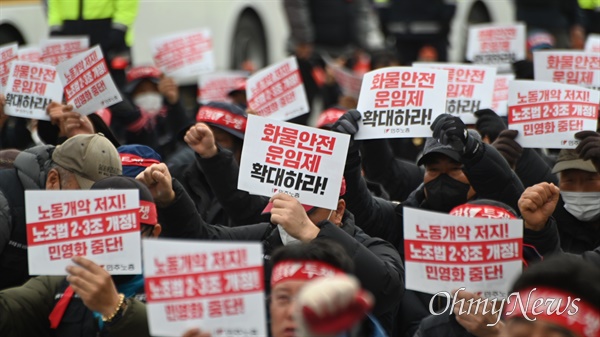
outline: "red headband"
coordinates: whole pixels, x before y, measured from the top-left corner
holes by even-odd
[[[140,67],[136,67],[130,70],[127,74],[127,81],[129,82],[142,78],[160,78],[162,74],[162,73],[158,68],[150,66],[142,66]]]
[[[291,280],[297,280],[306,281],[323,277],[330,277],[336,275],[345,275],[346,273],[326,263],[315,261],[298,261],[287,260],[279,262],[275,265],[272,271],[271,282],[271,288],[281,282]]]
[[[600,336],[600,311],[572,295],[562,291],[550,288],[541,287],[525,290],[518,293],[521,299],[521,303],[517,300],[508,304],[505,313],[507,319],[518,317],[525,318],[530,320],[539,319],[562,327],[582,337],[596,337]],[[534,304],[539,300],[543,303],[540,305]],[[524,315],[523,310],[524,308],[526,312]]]
[[[476,218],[503,219],[517,219],[515,215],[503,208],[489,205],[464,204],[456,207],[451,210],[449,214],[455,216],[460,216]]]
[[[157,214],[157,210],[154,202],[147,201],[143,200],[140,200],[140,206],[139,210],[140,216],[140,223],[146,225],[155,226],[158,222]]]
[[[227,110],[213,107],[206,106],[202,106],[199,110],[196,117],[196,122],[204,122],[211,123],[230,128],[241,132],[245,132],[246,127],[247,119],[246,117],[235,114]]]
[[[143,158],[139,156],[131,154],[124,153],[120,153],[119,155],[123,166],[133,166],[148,167],[154,164],[159,164],[160,162],[158,160],[152,159]]]

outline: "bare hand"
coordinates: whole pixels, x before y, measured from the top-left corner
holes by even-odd
[[[80,134],[93,134],[94,130],[93,126],[87,117],[73,111],[73,105],[64,105],[57,102],[51,102],[47,108],[47,112],[51,120],[51,123],[59,127],[59,136],[63,136],[68,138]]]
[[[104,316],[109,316],[114,313],[119,303],[120,298],[115,285],[110,274],[105,270],[93,262],[85,258],[76,256],[71,260],[78,265],[66,267],[68,273],[67,280],[73,289],[80,297],[87,308],[93,311],[101,313]]]
[[[169,77],[162,77],[158,85],[158,90],[167,100],[172,105],[177,103],[179,99],[179,88],[177,84],[173,78]]]
[[[204,123],[197,123],[188,130],[184,138],[184,140],[188,145],[191,148],[203,158],[210,158],[214,156],[218,153],[218,149],[215,140],[214,135],[210,128]]]
[[[273,203],[273,207],[271,211],[271,221],[272,223],[281,225],[289,235],[303,242],[309,242],[317,236],[320,230],[315,224],[313,224],[303,207],[298,200],[286,194],[280,193],[271,198],[269,202]]]
[[[182,337],[210,337],[211,335],[211,334],[207,332],[203,332],[199,329],[195,328],[187,331],[186,331]]]
[[[463,291],[453,292],[457,295],[455,301],[459,301],[464,298],[464,307],[461,315],[461,305],[455,305],[453,310],[456,317],[457,322],[462,326],[470,333],[478,337],[490,337],[501,336],[504,324],[499,319],[499,312],[493,311],[493,302],[483,302],[484,298],[473,293]],[[470,300],[475,301],[480,300],[486,305],[477,306],[475,303],[471,308],[470,312],[466,312],[468,311]],[[474,309],[476,307],[479,309]]]
[[[175,193],[172,186],[172,179],[168,167],[163,163],[158,164],[154,164],[147,168],[136,177],[137,180],[145,184],[151,192],[155,202],[160,207],[165,207],[171,204],[175,198]]]
[[[527,229],[535,230],[538,231],[543,229],[549,218],[553,213],[556,207],[559,197],[559,188],[551,183],[543,182],[527,188],[523,193],[518,202],[518,206]]]

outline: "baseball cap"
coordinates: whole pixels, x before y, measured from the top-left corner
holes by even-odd
[[[461,160],[461,154],[453,148],[448,144],[445,145],[441,143],[435,138],[428,138],[425,143],[423,153],[421,157],[416,164],[423,165],[427,157],[432,154],[437,153],[443,154],[449,157],[455,161],[460,162]],[[469,129],[468,131],[469,135],[481,141],[481,137],[479,133],[475,130]]]
[[[118,175],[122,174],[122,167],[118,152],[109,140],[99,133],[97,134],[83,134],[74,136],[68,139],[62,144],[57,146],[53,152],[52,157],[52,161],[67,170],[73,173],[81,189],[88,189],[97,181],[106,177]]]
[[[332,107],[322,112],[319,117],[316,124],[316,128],[323,128],[330,129],[333,124],[346,112],[346,110],[338,107]]]
[[[143,145],[134,144],[130,145],[126,145],[120,146],[117,150],[119,154],[122,166],[123,174],[125,176],[134,178],[148,167],[154,164],[158,164],[163,161],[161,157],[153,148]]]
[[[554,36],[546,31],[542,30],[534,30],[528,34],[527,41],[527,49],[532,52],[538,50],[550,49],[554,48],[555,42]]]
[[[243,140],[247,122],[247,113],[241,108],[234,104],[223,102],[210,102],[202,107],[201,106],[196,116],[196,122],[203,122],[207,124],[221,129]]]
[[[114,176],[110,177],[104,178],[91,185],[91,190],[122,189],[131,189],[139,191],[140,211],[140,223],[144,225],[154,226],[158,223],[156,207],[150,190],[142,183],[130,177],[120,176]]]
[[[562,149],[559,153],[556,163],[552,170],[552,173],[557,173],[565,170],[572,169],[576,169],[585,171],[590,172],[597,172],[595,167],[590,160],[585,160],[581,159],[576,151],[572,149]]]
[[[124,92],[131,94],[140,83],[144,80],[148,80],[156,84],[158,84],[163,73],[157,68],[153,66],[139,66],[131,69],[127,72],[126,78],[127,82],[124,88]]]
[[[346,183],[345,178],[342,178],[342,182],[341,184],[339,196],[341,197],[341,196],[345,195],[346,191]],[[262,212],[262,214],[269,213],[270,213],[273,207],[273,203],[269,202]],[[302,206],[307,213],[308,213],[316,207],[313,206],[302,204]]]

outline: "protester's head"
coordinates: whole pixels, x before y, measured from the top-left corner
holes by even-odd
[[[474,197],[476,193],[463,171],[463,165],[461,162],[461,154],[454,149],[449,145],[444,145],[434,138],[428,138],[425,144],[422,157],[418,161],[418,165],[425,165],[424,185],[425,196],[429,210],[447,213],[455,206],[465,203]],[[469,130],[469,135],[481,141],[480,135],[474,130]]]
[[[246,92],[246,79],[241,79],[236,82],[235,86],[228,92],[227,96],[231,99],[232,103],[237,105],[245,109],[246,109],[248,105],[247,101]]]
[[[55,148],[52,154],[52,163],[47,174],[46,185],[46,190],[71,189],[88,189],[97,181],[106,177],[118,175],[122,174],[122,168],[118,152],[111,142],[101,134],[82,134],[70,138],[60,145]]]
[[[600,271],[597,267],[586,262],[579,257],[567,255],[563,255],[558,257],[550,258],[525,270],[515,283],[512,292],[520,294],[523,304],[523,308],[516,300],[505,305],[506,335],[513,337],[595,337],[600,336],[600,282]]]
[[[247,121],[247,115],[245,111],[238,106],[234,104],[222,102],[210,102],[200,108],[196,116],[196,121],[206,123],[210,128],[214,135],[215,140],[218,145],[232,151],[239,163]]]
[[[555,45],[555,40],[553,35],[544,30],[535,29],[528,33],[526,44],[527,44],[527,57],[529,60],[533,60],[533,52],[541,50],[553,49]]]
[[[147,113],[154,114],[159,112],[163,105],[163,98],[159,91],[158,86],[162,73],[158,68],[151,66],[138,66],[140,67],[135,67],[128,71],[127,76],[127,83],[124,90],[127,94],[129,94],[134,104]]]
[[[5,150],[0,150],[0,169],[13,168],[14,166],[14,162],[20,151],[16,149],[3,149]]]
[[[561,196],[564,202],[566,210],[576,218],[581,221],[592,221],[600,218],[600,178],[600,174],[590,160],[585,160],[581,159],[575,150],[563,149],[560,152],[552,172],[559,174],[559,185]]]
[[[338,107],[331,107],[321,113],[316,123],[316,127],[321,129],[330,130],[335,122],[346,112],[346,109],[342,109]]]
[[[450,215],[477,218],[500,219],[517,219],[518,217],[516,211],[504,203],[489,199],[477,199],[455,207],[449,212]]]
[[[296,297],[304,285],[313,280],[321,278],[354,273],[354,263],[342,246],[334,242],[326,240],[314,240],[309,243],[282,247],[274,252],[271,258],[272,267],[270,304],[271,324],[271,332],[273,337],[295,336],[298,325],[294,315],[296,311]]]
[[[123,170],[123,175],[129,177],[134,178],[148,167],[154,164],[159,164],[162,160],[161,156],[153,149],[145,145],[134,144],[130,145],[125,145],[121,146],[117,149],[119,153]]]

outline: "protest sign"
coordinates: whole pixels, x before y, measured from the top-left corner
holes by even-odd
[[[249,115],[244,140],[239,173],[238,188],[254,194],[270,197],[278,193],[286,193],[296,198],[303,204],[330,209],[336,209],[338,200],[349,142],[349,135],[278,121],[257,116]]]
[[[473,25],[469,27],[468,44],[467,46],[466,59],[474,63],[498,66],[500,71],[510,71],[512,63],[526,58],[525,45],[525,25],[520,22],[515,24],[489,24]]]
[[[600,54],[600,34],[589,34],[587,38],[585,45],[585,51],[591,53],[595,53],[596,55]]]
[[[443,69],[448,71],[448,81],[446,105],[446,113],[457,115],[466,124],[476,124],[475,111],[486,108],[491,108],[496,74],[496,68],[474,65],[451,64],[437,63],[414,63],[412,67],[419,68]]]
[[[324,56],[324,59],[328,68],[331,69],[333,76],[336,82],[340,87],[342,91],[343,95],[358,98],[360,93],[362,81],[363,76],[355,73],[354,71],[345,68],[341,65],[336,63],[330,58]]]
[[[281,120],[288,120],[306,113],[310,110],[297,62],[294,57],[290,57],[276,64],[270,66],[257,72],[248,78],[246,89],[248,103],[249,107],[253,110],[260,116]]]
[[[12,61],[17,60],[17,56],[18,44],[10,44],[0,47],[0,93],[4,92],[4,88],[6,87]]]
[[[89,37],[66,37],[64,38],[52,38],[45,40],[40,43],[41,53],[41,62],[55,66],[71,58],[77,54],[86,51],[89,47]]]
[[[183,241],[179,240],[163,239],[159,240],[143,240],[143,259],[148,318],[150,333],[154,336],[182,336],[189,328],[198,327],[214,336],[267,336],[266,325],[262,248],[260,243]]]
[[[107,107],[122,101],[121,96],[112,79],[100,48],[98,45],[89,50],[79,54],[57,66],[57,70],[60,76],[64,89],[65,98],[68,104],[73,104],[75,111],[86,115]]]
[[[515,279],[521,274],[522,266],[523,225],[522,220],[511,220],[502,218],[496,207],[472,205],[475,213],[485,212],[489,218],[475,218],[451,215],[409,208],[404,207],[404,236],[406,289],[433,294],[443,291],[450,291],[463,287],[469,292],[482,293],[484,297],[507,297],[510,287]]]
[[[151,47],[153,58],[157,67],[161,69],[167,76],[183,78],[183,77],[196,76],[214,71],[215,65],[211,30],[206,29],[186,31],[154,39],[151,42]]]
[[[390,67],[372,71],[364,75],[357,108],[362,114],[358,131],[355,135],[355,139],[400,138],[423,137],[430,137],[432,133],[430,126],[433,121],[446,110],[446,97],[448,81],[448,71],[437,69],[421,69],[406,67]]]
[[[140,203],[138,190],[70,190],[52,191],[26,190],[25,194],[29,271],[30,275],[66,275],[65,267],[72,264],[71,260],[72,256],[82,256],[91,260],[113,275],[142,274],[140,234]]]
[[[579,51],[551,51],[536,51],[533,53],[534,57],[534,76],[536,81],[552,82],[578,85],[589,88],[594,88],[600,91],[600,53],[595,53]]]
[[[35,46],[31,46],[33,47],[27,47],[19,48],[18,51],[18,59],[19,61],[23,61],[37,63],[41,62],[41,53],[42,53],[40,48]]]
[[[229,92],[235,89],[240,89],[245,91],[245,84],[248,73],[243,71],[229,71],[227,72],[219,72],[202,75],[199,77],[198,86],[198,92],[197,101],[200,103],[205,104],[212,101],[218,101],[225,102],[230,101],[228,96]]]
[[[508,117],[509,129],[520,131],[516,140],[523,148],[574,148],[580,143],[573,135],[582,130],[596,131],[600,98],[600,92],[576,86],[549,82],[523,81],[516,80],[509,83],[509,112]]]
[[[492,110],[499,116],[507,116],[508,112],[508,93],[509,83],[515,79],[515,75],[511,74],[507,74],[503,75],[498,75],[497,74],[493,92],[492,106]]]
[[[6,104],[4,108],[6,114],[12,116],[42,120],[51,120],[46,112],[46,108],[51,101],[62,102],[63,88],[54,66],[39,63],[35,63],[20,61],[14,61],[12,64],[9,79],[5,91]]]

